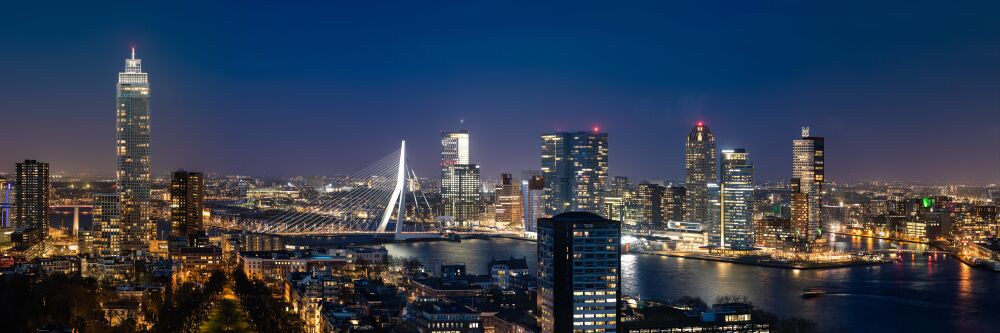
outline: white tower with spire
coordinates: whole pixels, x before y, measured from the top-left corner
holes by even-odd
[[[155,223],[150,217],[150,186],[151,178],[150,155],[150,89],[147,73],[142,72],[141,59],[135,58],[135,49],[132,48],[131,58],[125,60],[125,71],[119,73],[116,94],[116,172],[118,192],[120,203],[120,219],[123,239],[122,246],[123,254],[142,254],[148,251],[150,242],[155,236]]]

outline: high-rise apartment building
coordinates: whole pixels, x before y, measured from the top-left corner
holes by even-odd
[[[15,164],[15,193],[14,216],[17,232],[12,237],[16,247],[26,250],[34,248],[32,256],[40,255],[44,250],[44,240],[48,236],[49,218],[49,164],[34,160],[27,160]]]
[[[117,86],[116,125],[117,184],[120,197],[120,213],[123,238],[123,250],[129,253],[143,253],[149,250],[149,241],[155,237],[155,223],[150,217],[150,188],[151,180],[150,157],[150,88],[147,73],[142,72],[141,59],[137,59],[133,48],[131,58],[126,60],[126,67],[124,72],[119,73]]]
[[[814,239],[819,237],[823,230],[822,202],[823,186],[825,179],[825,167],[824,163],[825,141],[823,137],[810,136],[809,127],[802,127],[801,139],[793,140],[792,169],[793,173],[792,177],[799,179],[800,191],[807,196],[809,218],[808,222],[809,236]]]
[[[537,220],[546,216],[545,215],[544,188],[545,184],[544,179],[541,175],[536,174],[523,173],[522,185],[521,186],[523,202],[524,224],[524,230],[530,232],[537,232]]]
[[[809,227],[809,207],[808,194],[802,192],[801,185],[801,180],[798,178],[792,178],[790,183],[791,185],[790,208],[790,223],[793,241],[797,248],[807,248],[812,239],[811,235],[811,231]]]
[[[602,213],[603,199],[603,191],[606,185],[608,173],[608,133],[589,132],[560,132],[541,135],[541,168],[545,183],[546,214],[550,216],[566,211],[585,211],[597,214]]]
[[[172,173],[170,189],[170,209],[171,234],[175,237],[184,237],[191,239],[196,235],[204,232],[203,220],[204,198],[205,193],[204,184],[204,178],[202,172],[191,172],[180,170]]]
[[[620,282],[620,246],[621,226],[620,222],[603,218],[595,214],[584,212],[565,212],[553,217],[540,219],[538,227],[538,257],[537,276],[538,295],[537,299],[538,325],[543,333],[562,332],[616,332],[620,317],[621,287]]]
[[[722,150],[722,162],[720,187],[722,204],[721,215],[720,246],[737,250],[745,250],[752,249],[754,245],[753,208],[753,166],[748,159],[748,153],[743,149]]]
[[[496,213],[496,220],[499,227],[510,229],[520,229],[524,225],[523,221],[524,215],[522,209],[522,199],[520,186],[516,183],[511,174],[501,174],[501,182],[495,191],[496,201],[495,211]]]
[[[685,221],[703,223],[710,222],[708,217],[709,199],[707,192],[707,184],[718,181],[716,161],[716,145],[715,136],[703,122],[698,122],[688,135],[685,147],[685,186],[686,190]]]
[[[455,221],[461,224],[479,220],[481,208],[480,192],[481,190],[480,169],[477,164],[454,164],[449,166],[447,171],[448,175],[442,184],[442,199],[444,206],[444,215],[453,217]]]
[[[93,200],[93,224],[92,228],[93,232],[93,249],[96,255],[101,256],[112,256],[121,255],[123,251],[122,246],[123,237],[120,216],[120,195],[116,193],[95,193]]]
[[[643,182],[637,186],[637,194],[641,203],[643,220],[640,230],[645,232],[656,231],[665,229],[664,213],[664,209],[663,205],[664,201],[665,187],[659,184],[655,184],[647,182]]]
[[[672,185],[667,187],[664,196],[664,219],[667,221],[684,221],[684,208],[686,197],[686,191],[685,187]]]

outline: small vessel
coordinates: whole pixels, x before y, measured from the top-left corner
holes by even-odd
[[[809,288],[804,290],[801,294],[803,298],[811,298],[820,296],[826,294],[826,291],[820,288],[814,288],[816,287],[812,288]]]

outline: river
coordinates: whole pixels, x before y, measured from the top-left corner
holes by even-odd
[[[654,299],[672,299],[686,295],[700,297],[711,303],[716,296],[734,294],[747,296],[756,306],[784,317],[795,316],[816,322],[821,332],[1000,332],[1000,274],[971,268],[945,255],[926,256],[919,254],[903,254],[901,263],[816,270],[792,270],[648,255],[622,255],[622,278],[623,292],[628,295]],[[471,274],[486,274],[489,258],[526,257],[532,270],[536,257],[536,243],[506,239],[492,239],[457,242],[423,242],[386,244],[391,256],[464,263]],[[857,237],[839,237],[829,244],[841,249],[867,249],[888,247],[888,241]],[[800,295],[802,289],[821,286],[829,295],[804,300]],[[900,248],[923,251],[926,245],[903,243]]]

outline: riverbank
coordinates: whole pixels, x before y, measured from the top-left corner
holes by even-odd
[[[832,234],[843,236],[869,238],[896,242],[926,245],[939,250],[948,252],[951,257],[968,266],[974,268],[982,269],[995,272],[1000,272],[1000,269],[984,264],[978,264],[963,256],[954,248],[945,241],[939,241],[923,242],[907,240],[892,238],[873,236],[860,235],[844,233],[834,233]]]
[[[678,258],[730,263],[755,266],[788,269],[809,270],[843,268],[847,267],[879,265],[893,262],[889,260],[883,261],[863,261],[841,262],[791,262],[767,261],[717,256],[699,253],[681,252],[645,251],[641,251],[636,253],[664,256]]]
[[[842,236],[858,237],[884,240],[904,243],[919,244],[935,246],[933,244],[926,242],[915,241],[895,238],[884,237],[874,236],[861,235],[846,233],[842,233],[834,232],[831,234]],[[938,248],[944,250],[946,249]]]

